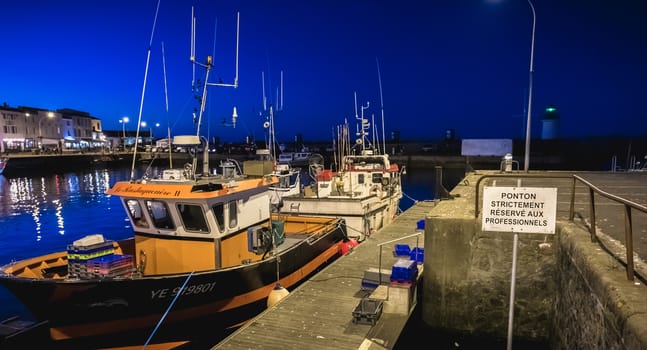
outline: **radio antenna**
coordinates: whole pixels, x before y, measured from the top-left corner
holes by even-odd
[[[384,110],[383,99],[382,86],[380,69],[379,62],[378,58],[376,57],[377,70],[380,96],[381,115],[382,129],[382,133],[383,149],[386,154],[385,137],[385,125]]]
[[[263,107],[263,111],[267,111],[267,100],[265,92],[264,75],[264,71],[262,71],[262,97]]]
[[[280,76],[280,109],[282,112],[283,108],[283,72],[281,69]]]
[[[148,50],[147,55],[144,78],[142,89],[138,119],[135,140],[135,147],[133,147],[133,155],[131,169],[131,174],[130,178],[131,182],[134,181],[135,171],[135,167],[137,148],[137,143],[139,139],[139,135],[144,101],[145,92],[150,60],[151,50],[155,29],[159,11],[159,8],[161,0],[158,0],[154,18]]]

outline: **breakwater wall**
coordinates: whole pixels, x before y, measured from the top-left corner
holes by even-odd
[[[501,160],[501,157],[472,157],[458,156],[436,155],[392,155],[390,157],[391,161],[401,166],[405,166],[411,169],[432,169],[438,166],[442,167],[445,169],[453,169],[470,170],[473,166],[479,169],[499,169]]]
[[[536,234],[519,234],[517,254],[513,334],[515,341],[523,340],[545,344],[553,349],[643,349],[647,346],[647,289],[643,284],[628,281],[624,267],[592,241],[584,223],[567,220],[568,201],[563,199],[570,191],[567,184],[557,184],[545,179],[544,187],[559,187],[556,233],[548,235]],[[476,336],[485,336],[505,339],[507,335],[513,244],[513,233],[481,231],[480,219],[475,219],[475,185],[480,175],[470,172],[451,192],[453,199],[439,202],[427,215],[425,229],[425,257],[423,283],[422,320],[429,328]]]

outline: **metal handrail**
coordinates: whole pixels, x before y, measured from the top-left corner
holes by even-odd
[[[591,240],[596,243],[597,237],[595,231],[595,217],[594,194],[595,193],[613,201],[623,204],[625,214],[624,227],[625,231],[626,265],[627,280],[634,281],[634,258],[632,220],[632,208],[647,214],[647,207],[618,196],[611,194],[600,189],[591,183],[579,176],[574,174],[573,177],[574,179],[572,192],[571,209],[574,205],[574,200],[575,184],[578,180],[589,188],[591,223],[590,228]],[[574,217],[574,213],[572,208],[568,219],[572,221]]]
[[[625,226],[626,270],[627,278],[630,282],[634,280],[634,256],[633,243],[632,220],[632,209],[634,209],[647,214],[647,207],[618,196],[611,194],[600,189],[580,176],[573,174],[568,175],[556,174],[487,174],[480,177],[476,182],[475,205],[475,218],[478,218],[479,212],[479,188],[481,181],[487,178],[572,178],[572,186],[569,213],[569,221],[574,221],[575,209],[574,211],[576,185],[578,181],[588,187],[589,191],[590,214],[591,220],[589,231],[592,242],[600,243],[596,234],[596,223],[595,200],[594,193],[623,205],[625,214]]]

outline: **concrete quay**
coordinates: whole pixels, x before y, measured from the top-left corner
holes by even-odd
[[[647,276],[644,260],[647,235],[647,214],[633,209],[632,222],[634,247],[635,279],[629,280],[625,266],[624,206],[595,194],[595,235],[599,241],[592,241],[589,189],[581,182],[576,182],[574,197],[572,174],[577,175],[604,191],[644,206],[647,198],[647,173],[561,172],[514,172],[506,177],[487,177],[503,175],[498,171],[478,171],[469,173],[450,193],[454,199],[439,202],[426,216],[425,257],[422,282],[421,320],[431,329],[442,330],[477,336],[485,336],[505,339],[508,331],[510,289],[514,235],[508,232],[482,231],[482,213],[476,214],[477,208],[482,208],[483,203],[477,203],[476,196],[482,202],[484,186],[492,186],[557,188],[556,226],[555,234],[519,233],[516,270],[513,333],[515,341],[532,340],[553,349],[647,349],[647,287],[642,276]],[[574,220],[569,220],[571,199],[574,198]]]
[[[416,233],[418,221],[423,220],[435,202],[419,202],[396,218],[394,222],[383,228],[363,242],[350,253],[339,258],[297,288],[279,303],[262,313],[215,346],[214,349],[389,349],[394,347],[416,303],[415,287],[398,286],[378,287],[375,292],[363,289],[361,283],[367,269],[375,269],[380,267],[390,273],[391,267],[398,260],[393,251],[395,244],[407,244],[413,248],[418,244],[422,248],[424,237],[420,235],[392,243],[387,242]],[[353,322],[353,312],[361,299],[372,294],[371,298],[386,299],[383,311],[375,325]],[[381,250],[379,244],[384,244]],[[387,298],[385,291],[389,293]]]

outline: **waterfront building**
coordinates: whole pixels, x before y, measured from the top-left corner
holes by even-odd
[[[43,151],[95,150],[105,147],[106,143],[102,131],[100,118],[92,117],[89,113],[66,108],[53,111],[40,108],[23,106],[14,107],[8,106],[6,103],[0,106],[0,152]]]

